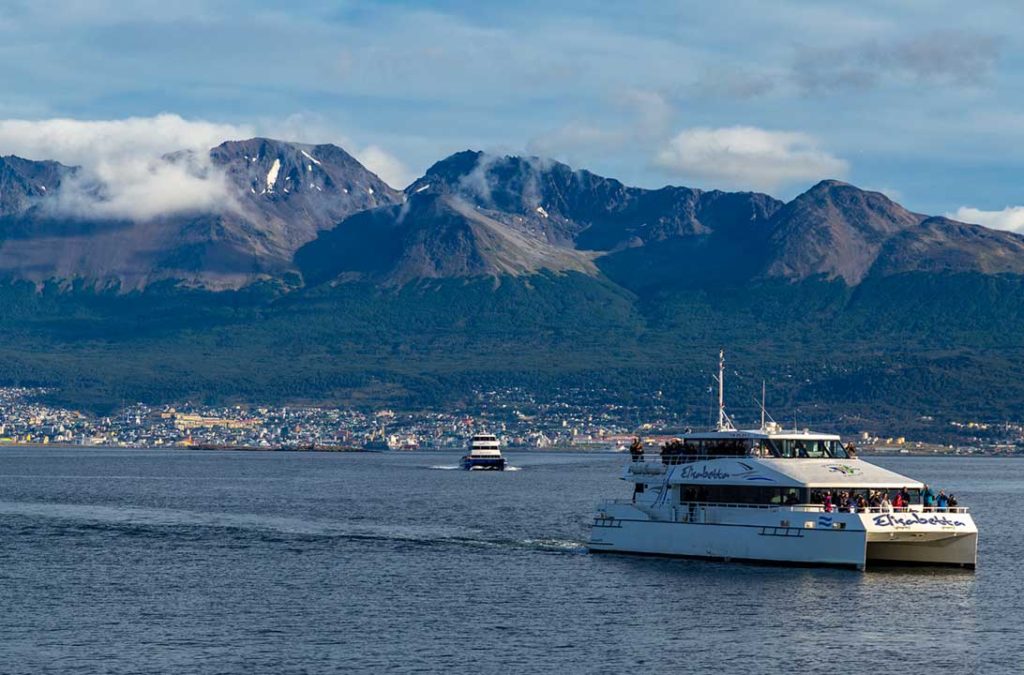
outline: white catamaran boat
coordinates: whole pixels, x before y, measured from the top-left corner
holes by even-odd
[[[659,457],[647,457],[637,443],[622,478],[634,485],[632,499],[606,501],[597,508],[588,545],[590,551],[769,562],[784,564],[841,566],[862,570],[871,565],[906,564],[975,567],[978,531],[967,509],[959,506],[923,506],[922,495],[932,494],[925,484],[859,459],[841,444],[839,436],[805,431],[785,431],[773,422],[765,422],[764,403],[760,430],[737,430],[724,410],[724,356],[719,354],[719,419],[716,431],[689,434],[663,447]]]
[[[468,470],[504,470],[506,462],[500,451],[500,445],[497,437],[491,434],[481,433],[472,436],[468,453],[462,459],[462,468]]]

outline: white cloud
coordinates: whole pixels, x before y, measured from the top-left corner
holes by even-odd
[[[963,222],[983,225],[991,229],[1004,230],[1024,234],[1024,206],[1009,206],[1001,210],[987,211],[969,207],[960,207],[955,213],[947,214],[947,217]]]
[[[676,176],[711,182],[715,187],[748,188],[760,190],[772,190],[794,182],[843,176],[847,170],[847,163],[823,150],[813,136],[799,132],[774,131],[745,126],[720,128],[697,127],[685,130],[669,140],[667,146],[655,154],[654,165]]]
[[[359,149],[352,150],[352,155],[367,168],[391,186],[400,189],[410,184],[416,177],[410,171],[399,159],[376,145],[370,145]]]
[[[234,188],[229,184],[224,173],[211,166],[208,155],[204,152],[192,155],[186,160],[149,159],[142,157],[121,157],[111,161],[102,161],[91,166],[81,177],[66,181],[50,206],[55,212],[86,218],[110,218],[142,221],[180,213],[197,212],[217,213],[242,211]]]
[[[50,206],[60,213],[90,218],[119,218],[142,220],[183,212],[238,210],[237,201],[223,174],[211,167],[206,150],[224,140],[253,136],[249,127],[187,120],[177,115],[162,114],[155,117],[89,121],[69,119],[27,120],[0,120],[0,154],[14,154],[34,160],[54,159],[64,164],[83,167],[80,174],[66,182]],[[191,151],[188,156],[173,160],[164,157],[168,152]]]
[[[252,137],[252,127],[214,123],[198,120],[187,120],[175,114],[161,114],[153,117],[137,117],[114,120],[86,120],[64,119],[29,120],[0,120],[0,154],[14,154],[33,160],[53,159],[69,165],[91,166],[99,161],[130,157],[159,157],[163,154],[180,150],[205,150],[225,140]]]
[[[311,126],[309,117],[293,116],[280,121],[265,120],[253,125],[222,124],[199,120],[188,120],[172,113],[154,116],[109,120],[48,119],[42,120],[0,120],[0,155],[11,154],[35,160],[55,160],[67,165],[82,167],[81,173],[64,183],[60,192],[47,205],[57,213],[84,218],[110,218],[144,220],[186,212],[241,212],[237,196],[223,171],[211,165],[207,150],[226,140],[246,139],[261,134],[290,141],[333,142],[349,150],[356,158],[391,185],[403,186],[411,182],[410,173],[403,163],[377,145],[360,148],[322,123]]]

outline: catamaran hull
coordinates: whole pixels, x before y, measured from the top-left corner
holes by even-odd
[[[976,561],[977,532],[967,516],[959,516],[957,528],[939,529],[925,525],[906,526],[898,531],[889,531],[875,525],[868,514],[834,514],[826,527],[822,527],[817,513],[784,512],[775,514],[783,517],[759,523],[684,522],[648,519],[641,510],[619,507],[619,518],[603,510],[595,519],[588,548],[593,553],[616,553],[759,562],[792,565],[835,566],[862,570],[869,565],[907,564],[916,565],[939,565],[974,568]],[[697,513],[697,520],[723,520],[722,513]],[[832,527],[833,522],[843,527]],[[685,513],[681,519],[690,519]]]
[[[489,459],[463,457],[462,462],[462,468],[466,470],[493,470],[500,471],[505,469],[505,458]]]
[[[702,525],[682,523],[642,521],[620,522],[616,524],[595,526],[588,546],[591,552],[627,553],[678,557],[763,562],[783,564],[810,564],[863,569],[865,560],[863,534],[843,531],[805,531],[794,528],[772,528],[736,525]]]

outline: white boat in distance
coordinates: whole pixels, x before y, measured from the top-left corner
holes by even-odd
[[[591,552],[639,554],[853,568],[862,570],[875,564],[946,565],[973,569],[976,564],[978,531],[966,507],[922,505],[922,498],[927,485],[860,459],[841,445],[840,436],[801,430],[784,431],[776,423],[764,421],[764,402],[760,430],[736,430],[724,409],[724,353],[719,356],[719,421],[715,431],[688,434],[663,448],[659,456],[648,456],[635,446],[622,478],[634,485],[632,498],[603,502],[595,514],[588,547]],[[906,506],[900,503],[909,494]]]
[[[472,436],[467,454],[461,460],[462,468],[468,470],[505,470],[506,462],[500,451],[500,444],[496,436],[484,433],[480,433]]]

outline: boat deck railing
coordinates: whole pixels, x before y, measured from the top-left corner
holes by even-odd
[[[761,456],[748,452],[725,454],[706,454],[708,453],[694,454],[665,455],[650,453],[630,456],[633,464],[660,464],[664,466],[670,466],[708,460],[756,456]]]
[[[826,511],[822,505],[814,504],[796,504],[792,505],[778,504],[735,503],[715,502],[684,502],[674,506],[685,508],[692,506],[700,508],[716,507],[773,510],[784,510],[792,512],[820,513]],[[969,513],[968,507],[961,506],[940,508],[936,507],[924,507],[917,504],[909,507],[866,507],[852,512],[859,513]],[[609,504],[637,506],[643,508],[649,506],[642,503],[637,503],[630,499],[619,498],[605,501]],[[833,508],[831,513],[849,513],[852,511]]]
[[[662,455],[653,454],[641,455],[633,455],[630,462],[634,465],[650,465],[657,464],[663,466],[672,466],[710,460],[749,457],[764,459],[821,459],[826,460],[851,459],[855,456],[843,457],[831,456],[797,457],[791,458],[779,457],[769,454],[759,454],[755,452],[742,452],[744,453],[720,454],[696,454]]]
[[[907,513],[911,512],[918,513],[969,513],[968,507],[959,506],[953,507],[926,507],[918,505],[912,505],[908,507],[867,507],[853,509],[858,513]],[[811,505],[814,511],[824,511],[823,505]],[[850,511],[837,508],[833,508],[831,512],[848,512]]]

